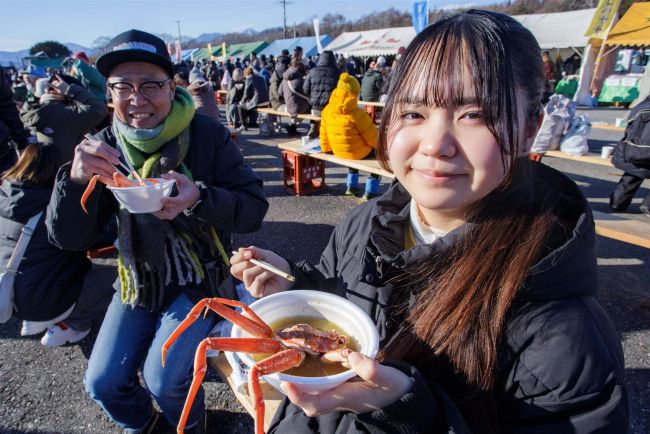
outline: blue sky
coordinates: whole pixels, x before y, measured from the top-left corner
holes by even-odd
[[[273,0],[111,0],[0,0],[0,51],[15,51],[27,48],[37,42],[50,39],[90,46],[98,36],[113,36],[125,30],[136,28],[154,33],[178,34],[176,20],[180,20],[181,34],[194,37],[202,33],[238,31],[250,28],[258,30],[282,25],[282,6]],[[292,0],[292,4],[287,6],[287,24],[291,25],[317,17],[321,17],[328,13],[340,13],[351,19],[393,6],[402,10],[410,10],[413,0]],[[435,1],[429,0],[429,8],[445,9],[455,6],[477,5],[495,3],[499,0],[447,0]]]

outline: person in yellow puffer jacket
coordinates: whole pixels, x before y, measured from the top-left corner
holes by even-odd
[[[342,73],[336,87],[332,93],[328,104],[321,113],[320,137],[320,144],[322,152],[330,152],[341,158],[358,160],[371,156],[376,148],[377,144],[378,130],[366,112],[358,107],[358,97],[360,90],[360,85],[357,79],[347,73]],[[378,195],[380,180],[379,176],[371,174],[366,183],[364,199],[369,199]],[[346,195],[354,195],[358,189],[358,169],[349,169],[347,180]]]

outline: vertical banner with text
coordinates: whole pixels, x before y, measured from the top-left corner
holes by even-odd
[[[314,17],[313,22],[316,40],[317,50],[319,54],[322,53],[323,49],[320,38],[319,25],[319,19]]]
[[[417,34],[424,29],[428,24],[428,1],[416,1],[413,3],[412,22],[413,26]]]
[[[175,46],[176,54],[176,62],[179,63],[180,63],[181,59],[181,43],[180,39],[177,39],[176,42]]]

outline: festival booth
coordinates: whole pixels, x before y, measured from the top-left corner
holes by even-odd
[[[336,38],[323,49],[330,50],[338,54],[342,54],[346,57],[354,56],[363,58],[372,57],[383,55],[395,55],[400,47],[406,47],[414,38],[416,33],[413,27],[399,27],[395,28],[390,28],[364,31],[343,33]]]
[[[233,44],[227,47],[226,53],[228,57],[232,58],[236,58],[243,59],[248,57],[251,53],[260,54],[261,51],[269,45],[267,41],[258,41],[254,42],[238,44]],[[221,47],[217,47],[217,48],[213,50],[213,56],[222,56]]]
[[[650,56],[650,2],[643,3],[634,3],[612,29],[604,42],[608,51],[619,49],[614,73],[605,78],[598,99],[598,103],[618,103],[629,104],[640,95],[639,85],[647,67]]]
[[[308,37],[302,37],[286,39],[281,39],[274,41],[257,54],[259,56],[263,55],[268,56],[272,55],[276,57],[280,55],[283,49],[287,49],[291,55],[295,47],[299,46],[303,48],[303,55],[307,57],[312,56],[316,56],[318,53],[318,46],[316,36],[310,36]],[[320,38],[321,47],[324,47],[332,41],[331,37],[327,35],[322,35]]]
[[[584,35],[586,30],[591,22],[596,8],[564,12],[520,15],[512,16],[534,35],[540,46],[541,50],[548,51],[552,59],[556,59],[559,55],[563,62],[575,55],[580,56],[582,65],[584,65],[583,53],[584,49],[588,44],[589,38]],[[555,89],[555,93],[563,94],[571,98],[578,89],[578,75],[569,75],[559,80]]]

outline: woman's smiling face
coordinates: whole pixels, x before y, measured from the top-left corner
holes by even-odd
[[[395,126],[391,127],[388,139],[388,155],[391,167],[397,178],[416,201],[422,217],[430,223],[441,220],[435,215],[459,221],[465,221],[471,206],[499,186],[504,180],[506,168],[503,163],[499,144],[484,121],[482,110],[471,91],[472,85],[467,85],[467,93],[459,104],[444,107],[427,104],[424,98],[416,95],[395,104],[394,111]]]

